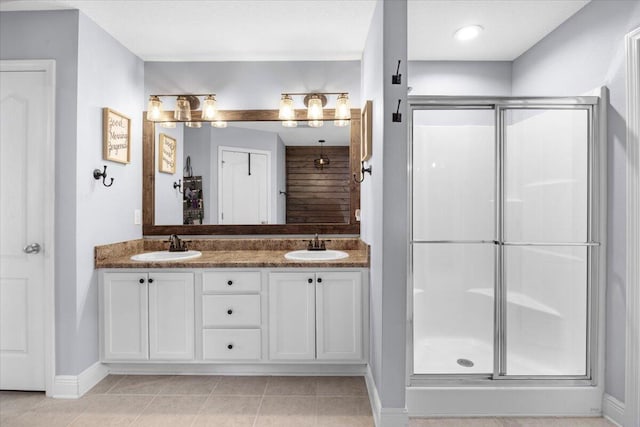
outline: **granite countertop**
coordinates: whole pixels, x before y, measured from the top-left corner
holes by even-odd
[[[133,261],[129,258],[135,254],[162,250],[166,250],[167,244],[161,240],[151,240],[141,239],[95,247],[95,268],[229,268],[233,267],[242,268],[262,267],[287,268],[365,267],[369,267],[369,246],[358,239],[332,239],[331,243],[327,243],[328,249],[334,249],[341,250],[349,254],[348,258],[328,261],[305,261],[289,260],[284,257],[285,253],[294,250],[305,249],[308,240],[294,239],[271,239],[267,240],[249,239],[205,239],[189,241],[189,249],[199,250],[203,253],[201,257],[186,260],[163,262]]]

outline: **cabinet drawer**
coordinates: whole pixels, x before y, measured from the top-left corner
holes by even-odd
[[[227,327],[231,326],[248,327],[259,327],[261,323],[260,295],[203,295],[203,327]]]
[[[259,360],[261,357],[261,329],[210,329],[208,330],[203,330],[203,360]]]
[[[261,288],[261,276],[260,272],[222,271],[210,271],[203,274],[203,292],[260,292]]]

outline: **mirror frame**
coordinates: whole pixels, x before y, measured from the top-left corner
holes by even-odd
[[[146,110],[142,115],[143,127],[143,176],[142,193],[143,221],[143,236],[151,236],[176,234],[187,235],[257,235],[280,234],[360,234],[360,222],[355,220],[355,212],[360,206],[360,185],[350,178],[350,206],[349,223],[334,224],[326,223],[292,224],[223,225],[215,224],[191,225],[155,225],[155,161],[156,157],[155,122],[146,120]],[[361,117],[361,111],[354,107],[351,111],[350,142],[350,177],[360,175]],[[231,121],[278,121],[278,110],[222,110],[217,113],[216,120]],[[297,109],[296,114],[296,121],[306,121],[307,109]],[[164,111],[162,117],[157,121],[176,121],[173,117],[173,111]],[[201,111],[192,111],[192,121],[201,121]],[[325,109],[325,117],[334,117],[335,111],[331,109]],[[333,118],[323,120],[331,122]]]

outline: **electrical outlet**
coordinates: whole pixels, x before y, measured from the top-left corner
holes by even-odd
[[[361,217],[361,213],[360,209],[356,209],[355,213],[355,217],[356,221],[360,221]]]
[[[134,225],[140,225],[141,223],[141,210],[139,209],[135,209],[134,212]]]

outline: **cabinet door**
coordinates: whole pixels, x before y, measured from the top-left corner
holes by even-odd
[[[269,279],[269,349],[270,359],[284,359],[288,360],[315,359],[315,278],[313,273],[272,273]]]
[[[316,283],[317,360],[335,359],[344,360],[362,359],[362,281],[360,272],[329,272],[325,273],[317,273]]]
[[[192,360],[194,356],[194,280],[193,273],[149,273],[149,336],[150,360]]]
[[[148,311],[147,275],[143,273],[104,273],[102,291],[102,312],[103,332],[102,343],[104,360],[148,360]]]

